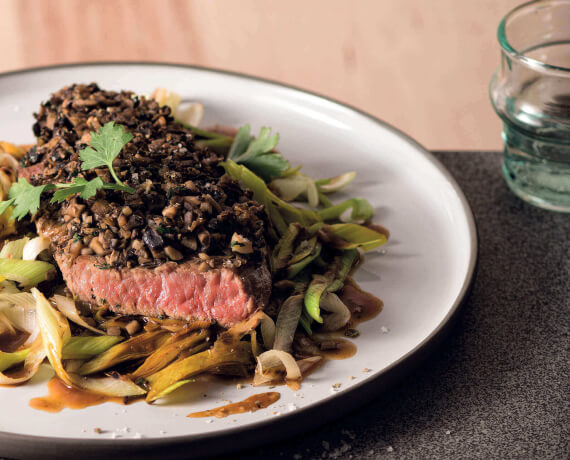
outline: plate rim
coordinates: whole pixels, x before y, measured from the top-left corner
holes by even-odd
[[[475,217],[468,199],[449,170],[429,151],[405,132],[379,118],[351,105],[313,91],[270,79],[233,71],[203,66],[177,63],[152,61],[94,61],[32,67],[0,73],[0,79],[30,73],[81,67],[130,66],[144,66],[174,68],[203,71],[264,83],[310,95],[354,112],[385,128],[412,146],[428,160],[444,177],[452,187],[462,206],[468,225],[470,249],[467,275],[452,306],[438,325],[416,346],[370,379],[354,385],[330,399],[322,400],[303,410],[284,414],[277,418],[266,419],[240,427],[227,428],[216,432],[161,438],[123,439],[86,439],[25,435],[0,431],[0,454],[19,457],[50,458],[67,454],[82,455],[88,458],[100,458],[113,454],[120,454],[148,458],[168,458],[183,454],[192,457],[217,455],[225,452],[255,447],[295,435],[306,429],[314,429],[359,407],[376,397],[410,372],[426,358],[441,342],[456,320],[474,285],[479,259],[479,237]],[[192,445],[192,453],[185,450]]]

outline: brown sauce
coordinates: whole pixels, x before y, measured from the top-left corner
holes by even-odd
[[[214,417],[221,418],[240,413],[253,412],[265,408],[274,403],[280,398],[280,393],[276,392],[267,392],[251,396],[242,401],[218,407],[213,409],[189,414],[187,417],[197,418],[206,417]]]
[[[352,342],[345,339],[340,338],[336,338],[331,340],[335,344],[335,348],[328,349],[322,350],[321,348],[320,354],[326,359],[334,360],[338,360],[347,359],[355,355],[357,351],[356,345]]]
[[[383,306],[383,302],[378,298],[360,289],[360,288],[356,282],[348,277],[340,296],[341,299],[349,309],[351,312],[351,326],[353,326],[372,319],[378,315],[382,310]]]
[[[64,409],[80,409],[101,404],[107,402],[114,402],[120,404],[125,404],[124,398],[116,397],[110,397],[93,393],[79,389],[69,387],[57,377],[53,377],[48,384],[48,395],[43,397],[33,398],[29,403],[30,407],[35,409],[53,413],[59,412]]]
[[[25,343],[29,336],[29,333],[16,329],[14,334],[4,333],[6,334],[0,334],[0,351],[11,353],[16,351]]]

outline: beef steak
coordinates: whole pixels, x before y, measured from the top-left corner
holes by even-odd
[[[263,207],[251,199],[251,192],[244,190],[217,165],[223,157],[198,144],[191,131],[174,120],[168,107],[161,107],[153,100],[137,96],[128,91],[118,92],[104,91],[92,84],[66,87],[53,95],[39,110],[34,128],[38,143],[28,152],[20,175],[35,184],[71,182],[77,176],[90,180],[98,176],[106,182],[113,182],[107,168],[82,171],[79,151],[88,145],[91,132],[110,121],[123,125],[133,136],[112,165],[123,182],[136,190],[134,194],[113,190],[100,190],[95,197],[85,200],[76,195],[59,204],[52,204],[45,198],[33,219],[40,234],[51,238],[54,257],[71,292],[84,301],[107,306],[116,313],[164,316],[189,320],[213,320],[226,327],[234,324],[266,304],[271,293],[271,278],[267,263],[267,249],[264,236],[266,223]]]

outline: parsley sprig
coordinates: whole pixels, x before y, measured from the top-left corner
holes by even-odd
[[[123,148],[133,137],[130,133],[126,132],[122,125],[115,125],[114,122],[108,122],[96,132],[91,133],[90,145],[79,152],[82,170],[86,171],[97,167],[106,166],[109,170],[116,183],[106,183],[99,176],[89,181],[81,177],[75,177],[71,183],[47,184],[36,186],[31,185],[25,178],[21,178],[11,186],[8,200],[0,202],[0,214],[4,213],[9,207],[13,206],[11,217],[19,220],[28,214],[34,215],[39,208],[42,193],[52,190],[56,190],[50,202],[55,203],[62,203],[67,198],[77,194],[84,199],[88,199],[96,195],[97,191],[103,189],[124,191],[132,194],[136,190],[124,184],[118,177],[113,167],[113,162]]]
[[[266,127],[262,127],[257,138],[251,139],[250,134],[250,127],[247,123],[239,129],[234,139],[229,151],[228,158],[238,163],[243,164],[261,177],[267,182],[274,178],[279,177],[290,167],[289,163],[281,154],[274,151],[279,141],[279,135],[276,133],[271,136],[271,128]]]

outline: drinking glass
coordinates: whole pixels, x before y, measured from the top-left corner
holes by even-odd
[[[570,0],[545,0],[526,3],[514,9],[505,16],[499,25],[498,36],[501,52],[501,64],[491,79],[490,94],[493,107],[503,122],[504,157],[502,169],[506,182],[515,194],[534,205],[551,210],[570,212]]]

